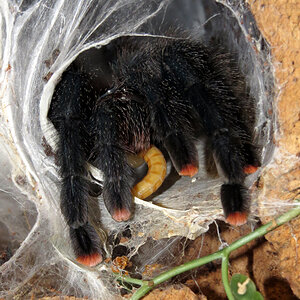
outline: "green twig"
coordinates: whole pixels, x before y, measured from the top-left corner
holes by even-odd
[[[124,276],[118,275],[116,279],[119,281],[125,282],[138,285],[141,286],[147,283],[147,281],[145,281],[133,278],[126,276]]]
[[[209,262],[222,257],[220,250],[219,252],[214,253],[205,257],[191,261],[182,265],[176,267],[159,275],[152,280],[141,286],[134,294],[131,298],[130,300],[137,300],[139,299],[147,293],[155,286],[177,275],[185,272],[192,269],[203,265]]]
[[[239,248],[249,242],[257,238],[262,236],[285,223],[296,217],[300,214],[300,207],[297,207],[280,216],[272,221],[262,226],[251,233],[247,235],[236,241],[227,247],[219,251],[207,256],[197,259],[176,267],[159,275],[152,280],[148,281],[137,280],[129,277],[119,277],[119,279],[126,282],[140,285],[141,287],[132,295],[131,300],[136,300],[140,299],[156,286],[161,283],[177,275],[201,266],[217,259],[222,259],[222,278],[224,286],[227,296],[229,300],[233,300],[234,298],[231,291],[228,279],[228,266],[229,256],[231,252]]]
[[[231,291],[231,290],[228,278],[228,271],[229,255],[225,254],[222,259],[222,279],[225,291],[227,296],[229,300],[234,300],[234,297]]]

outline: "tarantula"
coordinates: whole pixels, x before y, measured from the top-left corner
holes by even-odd
[[[103,198],[107,209],[115,221],[127,221],[132,215],[134,207],[131,190],[133,185],[134,170],[126,161],[126,152],[137,153],[147,150],[152,145],[166,149],[175,168],[180,175],[194,176],[198,170],[198,154],[194,143],[202,136],[206,136],[219,173],[224,177],[224,183],[221,188],[221,199],[226,220],[236,226],[246,222],[250,204],[250,199],[244,181],[247,174],[255,172],[259,165],[257,150],[253,143],[252,131],[255,118],[253,101],[246,90],[244,82],[233,61],[215,46],[205,46],[201,43],[187,38],[172,39],[154,38],[140,42],[129,41],[116,46],[115,57],[111,65],[112,79],[110,88],[101,94],[89,76],[79,68],[72,66],[63,74],[54,94],[48,116],[58,132],[58,147],[57,154],[61,180],[61,210],[70,229],[70,236],[77,260],[82,264],[93,266],[102,261],[101,243],[95,229],[89,224],[87,201],[89,194],[89,186],[87,162],[93,164],[104,173]]]

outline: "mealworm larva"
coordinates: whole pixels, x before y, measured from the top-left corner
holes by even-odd
[[[163,155],[159,149],[154,146],[152,146],[146,153],[143,157],[148,166],[148,171],[145,177],[138,183],[133,187],[132,192],[133,195],[141,199],[145,199],[153,193],[160,187],[164,180],[166,175],[166,162]]]

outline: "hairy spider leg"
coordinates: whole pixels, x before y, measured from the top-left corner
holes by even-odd
[[[189,136],[187,132],[173,131],[166,136],[163,144],[167,151],[170,156],[172,162],[179,175],[192,177],[198,173],[199,164],[198,157],[198,153],[193,138]]]
[[[186,60],[182,52],[186,51],[189,47],[186,43],[182,43],[182,41],[178,41],[171,45],[167,45],[164,49],[161,61],[161,67],[162,79],[161,89],[165,96],[165,102],[156,106],[162,113],[158,115],[157,119],[162,119],[158,122],[166,133],[164,137],[164,145],[170,156],[173,164],[177,171],[180,175],[193,177],[198,172],[199,164],[198,152],[195,145],[195,125],[194,121],[195,117],[194,109],[189,100],[185,97],[184,92],[185,88],[195,79],[191,71],[192,68]]]
[[[190,122],[191,116],[191,107],[189,103],[182,98],[178,94],[174,89],[174,81],[177,79],[172,77],[162,68],[162,84],[158,84],[149,79],[148,78],[151,88],[150,92],[145,93],[145,97],[150,102],[152,138],[156,142],[163,145],[167,151],[176,170],[180,175],[193,177],[198,172],[199,164],[198,153],[195,144],[195,140],[191,133],[192,130]],[[139,90],[140,94],[146,91]]]
[[[131,151],[137,153],[143,150],[147,147],[151,147],[149,142],[147,146],[139,138],[134,136],[139,132],[139,128],[144,127],[141,120],[138,116],[139,113],[138,104],[126,97],[125,95],[119,98],[117,94],[112,98],[108,97],[97,105],[93,117],[95,141],[95,146],[93,152],[93,156],[96,160],[92,163],[104,173],[103,197],[106,207],[113,219],[119,222],[126,221],[131,218],[134,209],[133,198],[131,191],[134,183],[134,169],[128,163],[126,157],[126,151]]]
[[[179,174],[192,177],[198,172],[198,153],[196,148],[194,139],[189,134],[189,132],[184,130],[180,123],[182,121],[182,117],[178,117],[176,113],[174,114],[176,103],[169,103],[165,100],[163,101],[156,101],[153,106],[151,113],[153,117],[152,127],[155,133],[154,134],[156,140],[164,146],[168,153],[175,168]]]
[[[221,186],[221,199],[226,221],[233,225],[241,225],[246,222],[249,210],[250,200],[247,189],[244,185],[245,175],[244,169],[247,164],[247,158],[245,154],[244,144],[241,137],[246,140],[251,139],[240,124],[239,116],[238,112],[239,108],[237,103],[228,105],[232,100],[233,95],[218,81],[215,86],[212,82],[213,91],[208,89],[209,85],[204,85],[200,83],[196,84],[189,89],[188,93],[199,115],[203,128],[210,141],[216,163],[219,173],[225,177],[227,182]],[[216,99],[216,96],[223,97],[224,105],[221,99]],[[223,93],[223,95],[218,95],[218,92]]]
[[[89,183],[86,178],[87,174],[86,163],[87,159],[86,154],[89,135],[85,127],[85,122],[89,114],[89,110],[92,105],[91,101],[95,98],[94,93],[86,79],[83,75],[71,70],[67,70],[63,75],[61,80],[57,86],[48,115],[56,129],[58,134],[57,157],[59,167],[59,171],[62,178],[62,184],[60,197],[61,201],[61,210],[70,229],[70,237],[77,261],[85,265],[94,266],[102,261],[101,246],[100,240],[95,230],[88,222],[88,207],[87,202],[89,195]]]
[[[193,140],[182,133],[174,132],[167,136],[165,140],[164,145],[168,152],[171,158],[173,164],[177,171],[179,175],[192,177],[198,173],[198,153]]]

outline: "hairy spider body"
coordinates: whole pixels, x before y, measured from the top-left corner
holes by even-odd
[[[142,43],[130,42],[124,46],[117,47],[116,58],[111,66],[112,72],[111,89],[103,95],[98,95],[88,77],[79,70],[70,68],[64,74],[56,89],[48,116],[58,131],[58,163],[62,177],[61,204],[62,212],[70,228],[70,234],[76,256],[81,263],[88,265],[95,265],[101,261],[101,244],[94,229],[88,222],[87,209],[87,199],[89,195],[89,184],[87,178],[87,160],[104,173],[103,198],[108,211],[116,221],[127,221],[133,213],[132,189],[134,171],[126,159],[126,152],[137,153],[148,150],[152,144],[166,149],[174,166],[180,175],[194,176],[198,170],[198,154],[194,143],[203,135],[207,138],[219,172],[224,178],[224,183],[221,188],[221,199],[225,216],[228,222],[234,225],[246,223],[249,210],[250,200],[244,181],[247,174],[255,172],[259,164],[255,147],[252,142],[252,130],[255,117],[252,100],[247,93],[243,81],[232,60],[213,47],[205,47],[201,43],[187,39],[155,39]]]

